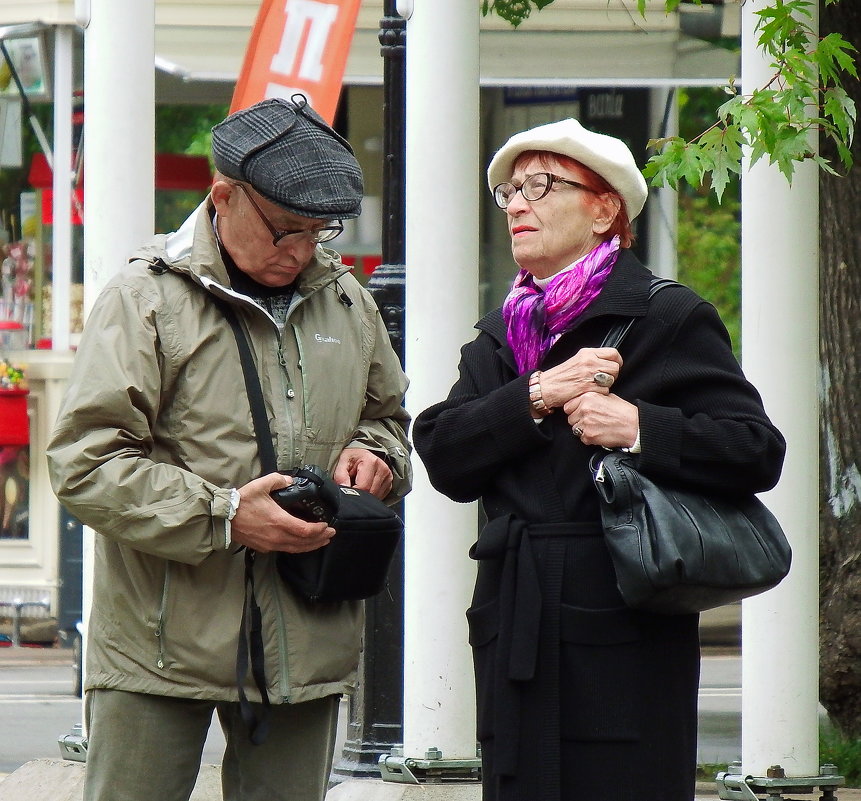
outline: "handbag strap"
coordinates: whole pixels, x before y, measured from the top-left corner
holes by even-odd
[[[616,324],[607,334],[602,344],[602,347],[609,347],[618,348],[620,344],[638,318],[632,317]],[[649,287],[648,297],[650,301],[658,291],[667,287],[680,284],[672,279],[653,277]]]
[[[254,571],[255,551],[245,547],[244,601],[239,633],[236,662],[237,689],[241,715],[249,731],[251,742],[256,745],[263,743],[268,735],[271,707],[266,686],[261,610],[256,600],[254,581]],[[259,455],[264,475],[277,470],[277,458],[272,440],[260,382],[248,339],[232,306],[220,298],[212,296],[216,306],[220,309],[230,325],[236,340],[252,415],[252,420],[259,451]],[[244,690],[244,685],[248,670],[249,655],[253,679],[261,696],[262,709],[260,716],[256,716]]]

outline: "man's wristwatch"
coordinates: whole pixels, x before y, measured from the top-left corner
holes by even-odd
[[[230,508],[228,512],[227,520],[230,521],[234,518],[238,509],[240,503],[241,497],[238,489],[232,488],[230,491],[229,504],[230,502]]]

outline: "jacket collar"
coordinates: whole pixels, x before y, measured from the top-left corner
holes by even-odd
[[[216,285],[228,291],[230,286],[229,276],[221,255],[212,223],[212,200],[208,196],[176,232],[155,237],[152,243],[142,248],[134,254],[133,259],[142,259],[152,264],[158,263],[175,272],[186,275],[196,282],[209,288]],[[343,265],[338,254],[334,251],[318,246],[315,251],[313,261],[297,278],[296,289],[301,296],[308,296],[348,272],[350,268]]]
[[[649,287],[652,274],[629,249],[622,249],[614,266],[601,292],[574,323],[572,331],[588,320],[603,316],[643,317],[647,312],[649,303]],[[507,347],[507,328],[503,319],[501,306],[488,314],[475,325],[476,328],[489,334],[502,346]]]

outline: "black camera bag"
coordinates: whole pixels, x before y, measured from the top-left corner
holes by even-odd
[[[403,533],[403,522],[393,510],[367,491],[344,486],[337,486],[327,476],[324,480],[333,485],[338,496],[338,507],[331,525],[337,532],[328,545],[313,551],[304,553],[277,553],[276,566],[281,577],[294,591],[307,600],[316,602],[370,599],[385,587],[390,563]]]

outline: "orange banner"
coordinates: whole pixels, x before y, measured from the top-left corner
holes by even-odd
[[[263,0],[249,42],[230,108],[231,113],[270,97],[288,97],[297,92],[304,94],[314,109],[331,124],[334,118],[346,63],[361,0]]]

